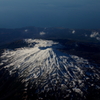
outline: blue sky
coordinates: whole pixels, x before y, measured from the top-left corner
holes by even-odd
[[[46,27],[59,27],[76,28],[100,28],[100,0],[0,0],[0,28],[15,28],[27,26],[31,26]]]

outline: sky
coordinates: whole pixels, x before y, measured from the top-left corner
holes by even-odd
[[[100,0],[0,0],[0,28],[17,28],[29,26],[44,27],[58,27],[75,28],[80,28],[85,29],[85,28],[89,29],[100,28]]]

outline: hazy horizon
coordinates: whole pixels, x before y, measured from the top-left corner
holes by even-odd
[[[61,0],[63,1],[59,0],[33,0],[35,1],[31,0],[0,0],[0,28],[18,28],[28,26],[45,27],[58,27],[75,28],[84,28],[89,29],[100,28],[100,2],[99,0],[93,1],[95,0]]]

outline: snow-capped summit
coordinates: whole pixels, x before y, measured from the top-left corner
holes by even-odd
[[[36,39],[25,39],[24,41],[30,45],[30,44],[34,46],[35,47],[52,47],[50,48],[58,47],[59,48],[60,47],[61,49],[61,45],[59,43],[48,40]]]
[[[49,91],[50,89],[50,83],[54,88],[59,82],[59,88],[68,92],[69,90],[69,94],[72,90],[76,92],[77,92],[82,95],[83,93],[83,89],[87,83],[85,82],[88,80],[100,79],[99,75],[100,73],[96,68],[97,66],[89,63],[88,60],[82,58],[77,56],[66,54],[58,50],[57,48],[61,48],[65,47],[56,42],[54,42],[50,40],[29,39],[25,39],[24,41],[30,45],[30,44],[34,46],[32,47],[24,48],[20,48],[16,50],[5,51],[1,57],[2,59],[1,65],[2,63],[2,65],[6,63],[5,68],[8,69],[10,74],[17,73],[18,75],[18,77],[22,77],[27,84],[27,81],[31,80],[32,83],[36,82],[37,86],[43,87],[39,90],[41,91],[45,91],[43,90]],[[91,86],[90,82],[89,85],[90,86]]]

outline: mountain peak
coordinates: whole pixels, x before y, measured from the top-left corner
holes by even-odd
[[[74,55],[69,55],[62,52],[57,49],[57,48],[61,48],[65,47],[59,44],[59,43],[48,40],[30,39],[25,39],[24,41],[29,44],[29,47],[25,48],[20,48],[16,50],[9,51],[5,51],[3,54],[1,58],[4,59],[6,59],[1,62],[2,65],[6,63],[6,64],[5,68],[8,69],[10,74],[17,73],[18,75],[18,77],[22,77],[26,83],[27,83],[30,79],[33,84],[34,82],[39,86],[43,88],[39,90],[41,91],[50,90],[50,85],[51,83],[54,88],[59,82],[60,86],[60,89],[68,89],[67,84],[68,86],[69,84],[69,89],[65,91],[72,91],[70,90],[70,86],[72,87],[73,91],[77,92],[82,95],[83,93],[84,86],[89,83],[86,83],[87,80],[92,80],[100,78],[99,76],[99,72],[96,69],[96,65],[93,65],[88,62],[88,60],[84,59]],[[90,83],[89,85],[91,85]],[[96,76],[98,77],[95,77]]]

